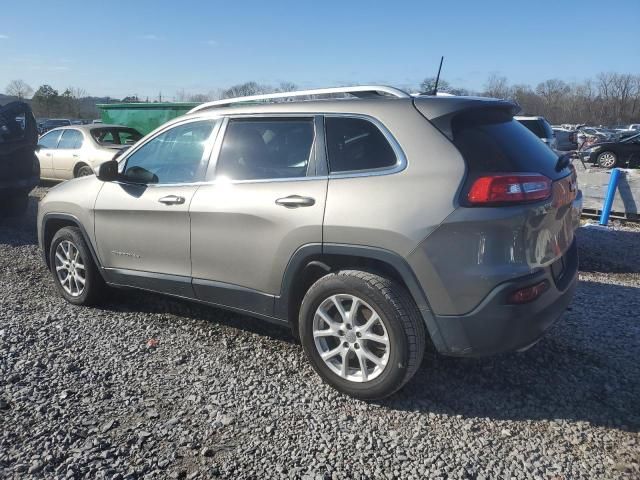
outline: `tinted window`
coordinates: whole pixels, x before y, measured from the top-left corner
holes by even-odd
[[[46,134],[39,139],[38,144],[42,147],[48,149],[56,149],[62,131],[58,130],[57,131],[53,131]]]
[[[229,122],[220,153],[216,173],[217,177],[224,177],[235,180],[274,179],[302,177],[306,176],[311,154],[314,137],[314,126],[313,119],[234,119]]]
[[[541,173],[553,179],[565,176],[568,172],[556,172],[555,167],[559,157],[531,132],[505,112],[484,109],[473,113],[459,115],[452,120],[453,141],[467,162],[470,172],[526,172]]]
[[[147,183],[187,183],[201,180],[206,169],[207,159],[203,158],[205,144],[212,132],[215,124],[214,120],[208,120],[189,123],[174,127],[150,140],[128,158],[124,171],[125,177],[134,182]]]
[[[518,121],[537,136],[540,138],[547,138],[549,137],[544,126],[543,122],[539,120],[518,120]]]
[[[130,128],[100,128],[98,129],[92,129],[91,134],[97,143],[104,145],[116,144],[119,145],[132,145],[143,137],[137,130]]]
[[[386,168],[396,165],[397,161],[394,151],[380,130],[373,124],[367,120],[354,118],[326,117],[325,123],[330,169],[331,173]]]
[[[83,136],[81,132],[76,130],[68,129],[64,130],[62,136],[58,145],[58,149],[77,149],[81,148],[83,140]]]

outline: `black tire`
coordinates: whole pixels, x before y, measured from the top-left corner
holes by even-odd
[[[29,192],[15,192],[9,197],[5,199],[4,204],[2,208],[3,213],[8,216],[12,217],[17,216],[21,216],[25,213],[28,208],[29,198]]]
[[[75,227],[64,227],[56,232],[52,240],[49,251],[49,265],[51,270],[55,285],[60,294],[69,302],[76,305],[91,305],[96,304],[101,297],[105,289],[105,283],[94,262],[93,258],[79,229]],[[79,295],[73,295],[64,288],[57,271],[56,254],[57,247],[63,242],[69,242],[78,250],[78,263],[84,264],[84,277],[85,283],[83,289]]]
[[[613,152],[609,151],[605,151],[598,154],[597,159],[597,163],[600,167],[609,169],[613,168],[617,165],[618,161],[618,156]]]
[[[353,270],[344,270],[324,276],[314,283],[306,293],[301,306],[299,318],[299,328],[302,345],[313,367],[325,382],[345,394],[364,400],[380,399],[393,394],[405,385],[413,376],[421,364],[425,347],[425,327],[417,307],[405,288],[393,280],[371,273]],[[329,298],[337,294],[353,295],[363,300],[375,310],[384,325],[389,339],[388,362],[380,374],[372,380],[357,382],[342,377],[329,368],[321,357],[315,342],[313,330],[314,318],[318,307]]]
[[[87,176],[95,174],[94,173],[93,169],[89,166],[85,165],[83,165],[78,168],[77,172],[76,177],[80,177]]]

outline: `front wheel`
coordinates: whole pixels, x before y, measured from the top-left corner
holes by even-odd
[[[617,162],[617,156],[614,152],[606,151],[601,153],[597,157],[597,164],[601,167],[605,168],[610,169],[616,166]]]
[[[422,360],[425,346],[425,328],[418,309],[406,290],[395,281],[372,273],[350,270],[346,270],[321,277],[307,292],[302,303],[299,321],[299,329],[303,347],[314,368],[325,382],[344,393],[357,398],[369,400],[387,397],[401,388],[416,372]]]
[[[65,227],[56,232],[51,243],[49,254],[50,269],[52,273],[56,287],[63,297],[69,302],[76,305],[90,305],[96,303],[104,289],[104,282],[94,262],[89,250],[79,229],[75,227]]]

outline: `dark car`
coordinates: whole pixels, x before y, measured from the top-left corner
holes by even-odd
[[[28,201],[28,194],[39,182],[40,169],[38,160],[35,154],[38,138],[36,121],[29,106],[23,102],[12,102],[0,108],[0,205],[4,213],[15,214],[22,213],[26,208]]]
[[[580,153],[584,161],[596,164],[604,168],[612,168],[617,166],[630,167],[637,166],[640,162],[640,133],[617,141],[611,141],[599,142],[591,145]]]
[[[52,129],[60,127],[72,125],[71,121],[67,119],[49,119],[44,121],[40,129],[40,133],[43,134]]]

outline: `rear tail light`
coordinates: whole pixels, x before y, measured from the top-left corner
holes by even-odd
[[[480,205],[488,205],[509,204],[545,200],[551,195],[551,180],[544,175],[532,173],[515,173],[513,174],[504,174],[485,176],[480,177],[475,180],[468,191],[467,199],[470,204],[475,206]]]
[[[537,284],[523,288],[517,290],[511,293],[508,297],[507,302],[511,304],[522,304],[531,302],[535,300],[543,294],[548,288],[548,283],[546,280]]]

